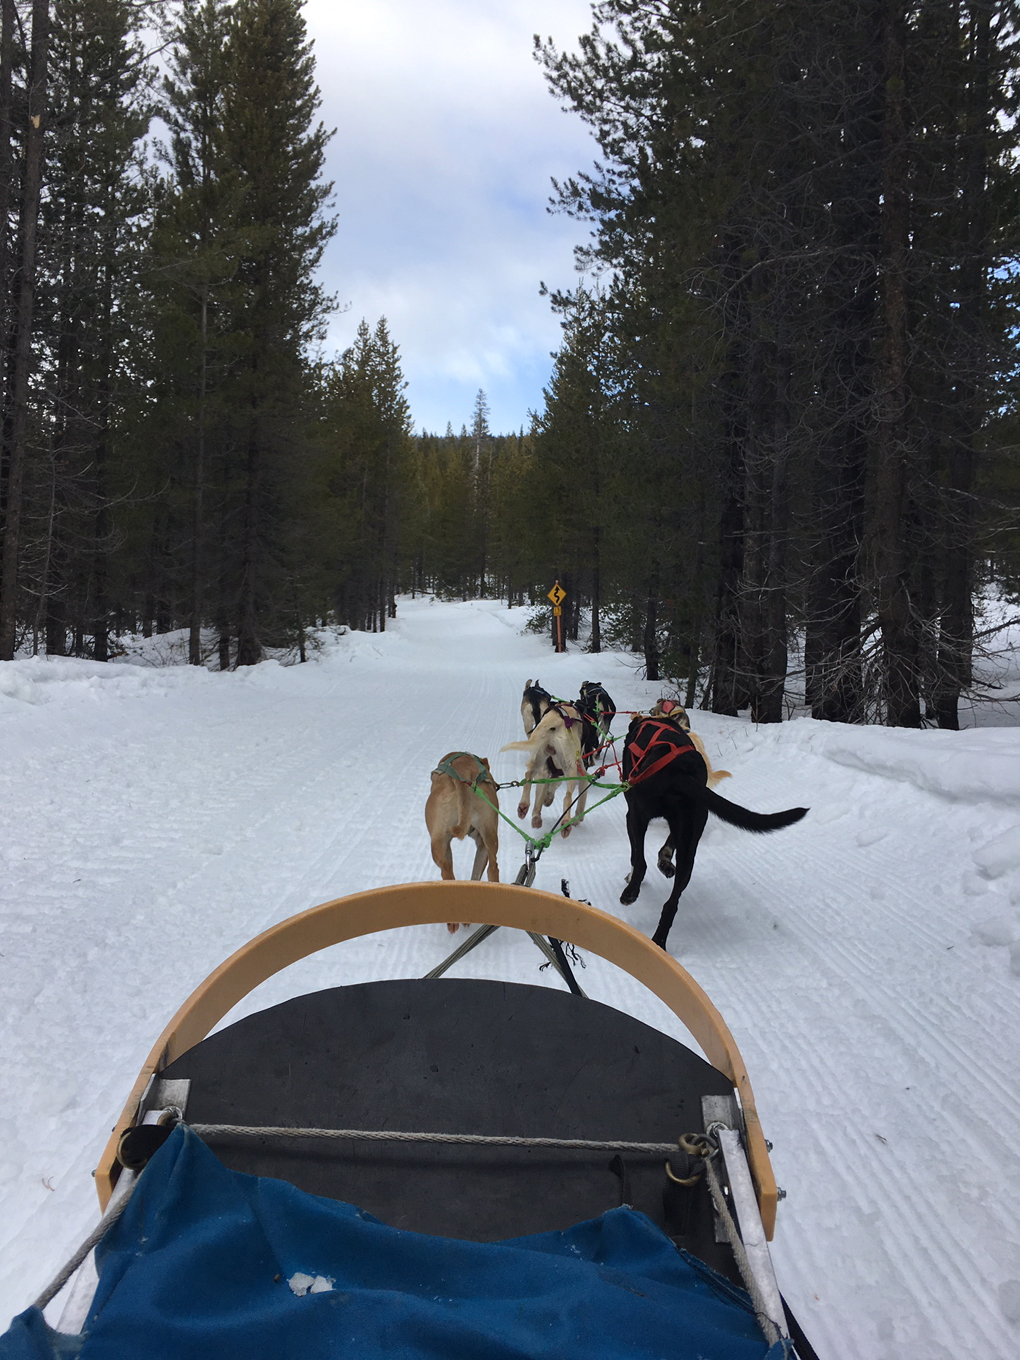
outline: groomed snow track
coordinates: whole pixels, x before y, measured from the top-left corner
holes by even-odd
[[[53,659],[0,664],[0,992],[3,1009],[0,1083],[0,1319],[23,1308],[92,1224],[96,1209],[90,1173],[145,1051],[178,1005],[217,963],[266,926],[311,905],[361,889],[435,877],[422,817],[430,769],[451,748],[488,755],[498,779],[520,778],[524,757],[498,749],[520,735],[519,692],[529,676],[569,698],[584,679],[601,680],[623,709],[647,706],[661,688],[641,680],[633,657],[551,654],[544,639],[521,634],[526,614],[491,602],[456,604],[406,600],[387,634],[333,639],[309,666],[266,665],[234,674]],[[827,1360],[1008,1360],[1020,1353],[1020,943],[1020,729],[903,733],[795,721],[773,729],[699,713],[694,718],[715,765],[734,771],[723,793],[762,812],[808,804],[807,820],[771,837],[750,836],[711,820],[669,944],[725,1016],[747,1063],[779,1182],[786,1189],[773,1250],[779,1281],[819,1354]],[[609,803],[541,859],[536,886],[585,898],[651,932],[668,887],[652,868],[634,907],[617,906],[628,861],[622,799]],[[420,929],[340,946],[268,982],[244,1004],[248,1011],[323,985],[424,974],[449,948],[445,929]],[[502,930],[457,967],[457,974],[555,984],[528,939]],[[665,1009],[610,967],[590,958],[581,979],[588,994],[676,1034]],[[524,844],[504,825],[499,858],[504,879],[513,880]]]

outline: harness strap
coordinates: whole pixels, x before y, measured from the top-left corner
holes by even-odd
[[[480,758],[469,752],[455,752],[449,757],[445,759],[433,770],[432,774],[444,774],[468,785],[473,791],[477,791],[477,785],[488,780],[494,783],[490,772]],[[478,771],[472,780],[467,780],[453,767],[453,761],[462,757],[467,757],[474,760],[478,766]]]
[[[649,717],[642,723],[634,737],[627,745],[627,749],[631,754],[634,762],[628,780],[632,786],[654,775],[681,755],[697,749],[674,724]],[[669,749],[645,768],[641,767],[649,758],[651,751],[660,743]],[[647,731],[648,735],[643,745],[639,740]]]
[[[557,701],[550,703],[550,708],[556,711],[562,719],[568,731],[569,731],[574,724],[584,722],[579,712],[577,716],[572,716],[564,712],[564,701]]]

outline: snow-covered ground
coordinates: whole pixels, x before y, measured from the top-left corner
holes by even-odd
[[[658,693],[628,656],[552,655],[544,639],[521,633],[525,614],[490,601],[458,604],[402,600],[399,619],[385,635],[335,638],[310,664],[220,674],[180,667],[36,659],[0,665],[0,1196],[0,1324],[30,1301],[92,1224],[96,1209],[90,1173],[144,1055],[181,999],[234,948],[275,921],[319,902],[360,889],[434,877],[422,814],[431,768],[451,748],[488,755],[498,778],[519,778],[524,756],[497,751],[520,735],[519,694],[527,677],[569,697],[584,679],[602,680],[622,708],[645,707]],[[721,792],[760,811],[809,804],[805,821],[771,837],[750,836],[711,820],[669,944],[722,1011],[744,1053],[785,1200],[773,1249],[780,1282],[823,1360],[1008,1360],[1020,1354],[1020,728],[908,732],[798,721],[756,730],[745,721],[698,713],[695,723],[715,764],[734,773]],[[653,868],[634,907],[617,907],[627,865],[623,800],[611,801],[543,857],[536,886],[571,891],[651,932],[667,890]],[[252,1010],[320,985],[423,973],[448,952],[444,927],[367,937],[309,960],[264,985],[245,1005]],[[457,967],[460,974],[555,983],[527,938],[503,930]],[[582,980],[588,993],[674,1032],[660,1005],[610,967],[590,958]],[[500,835],[503,878],[511,879],[523,856],[507,826]]]

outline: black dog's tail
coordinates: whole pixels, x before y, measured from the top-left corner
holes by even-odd
[[[690,776],[683,776],[676,781],[685,793],[702,804],[727,823],[751,832],[766,833],[787,827],[801,820],[807,814],[808,808],[794,808],[771,814],[763,814],[752,811],[728,800]]]

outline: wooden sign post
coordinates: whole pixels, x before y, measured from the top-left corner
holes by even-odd
[[[555,621],[555,651],[559,653],[565,650],[563,642],[562,607],[562,602],[566,597],[566,593],[557,579],[552,589],[548,593],[548,598],[553,602],[553,614]]]

